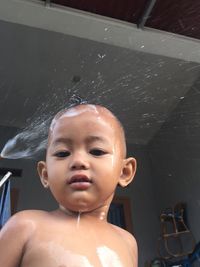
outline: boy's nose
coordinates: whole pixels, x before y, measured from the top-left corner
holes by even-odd
[[[70,169],[73,170],[83,170],[81,169],[85,170],[89,168],[89,164],[87,160],[84,156],[79,154],[80,155],[74,155],[70,164]]]

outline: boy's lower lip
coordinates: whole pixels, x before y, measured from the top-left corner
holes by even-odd
[[[84,190],[88,189],[91,185],[91,183],[89,182],[73,182],[75,183],[71,183],[70,186],[72,189],[79,190]]]

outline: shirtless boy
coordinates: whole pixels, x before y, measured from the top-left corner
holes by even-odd
[[[82,104],[65,110],[57,114],[50,127],[46,160],[38,162],[38,170],[43,186],[50,189],[59,206],[58,210],[51,212],[32,210],[19,212],[10,219],[0,232],[0,267],[137,267],[137,246],[134,237],[126,231],[107,222],[107,213],[117,185],[125,187],[132,181],[136,168],[136,162],[134,158],[126,158],[126,148],[123,128],[114,115],[104,107],[86,104]]]

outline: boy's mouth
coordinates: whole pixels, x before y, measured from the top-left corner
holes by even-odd
[[[90,179],[86,176],[81,174],[77,175],[79,174],[72,176],[69,181],[69,186],[70,184],[73,189],[82,190],[84,190],[88,188],[91,184],[92,183],[91,179]]]
[[[69,181],[69,184],[80,182],[87,182],[91,183],[91,181],[87,176],[83,175],[75,175],[71,177]]]

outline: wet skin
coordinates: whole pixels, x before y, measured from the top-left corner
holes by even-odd
[[[121,129],[115,118],[108,110],[99,107],[84,105],[70,110],[64,114],[53,123],[50,134],[46,162],[39,162],[38,169],[43,185],[49,188],[59,205],[59,209],[53,212],[35,211],[24,211],[15,215],[0,233],[0,253],[4,256],[0,258],[0,266],[9,267],[88,267],[133,267],[137,266],[137,245],[132,235],[116,226],[110,224],[106,222],[107,213],[117,185],[125,186],[131,182],[135,172],[135,160],[131,158],[125,159]]]

